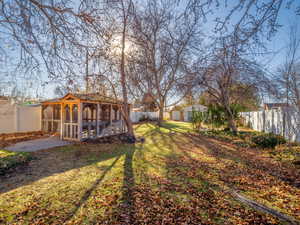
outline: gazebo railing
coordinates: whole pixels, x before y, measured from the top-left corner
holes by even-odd
[[[66,139],[78,139],[78,123],[77,123],[67,122],[69,123],[64,123],[63,134],[63,138]]]

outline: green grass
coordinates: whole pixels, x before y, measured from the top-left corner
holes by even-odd
[[[186,133],[192,131],[191,124],[180,122],[165,122],[162,128],[150,123],[135,126],[136,136],[145,137],[145,143],[127,144],[79,144],[33,153],[36,160],[31,161],[24,173],[17,173],[0,181],[0,224],[132,224],[260,224],[276,224],[280,223],[277,219],[242,205],[230,196],[225,190],[234,185],[236,189],[251,196],[285,213],[298,218],[296,208],[299,202],[299,191],[292,186],[284,183],[278,178],[259,168],[254,168],[250,156],[220,142],[203,137],[190,136]],[[268,191],[266,187],[270,189],[276,201],[268,200]],[[283,202],[284,198],[288,199],[288,204]]]
[[[20,165],[22,165],[26,163],[30,160],[31,160],[31,156],[30,153],[22,152],[15,152],[4,150],[0,150],[0,175],[2,175],[6,173],[9,170]]]

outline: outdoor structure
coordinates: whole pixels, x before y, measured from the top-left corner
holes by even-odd
[[[42,130],[48,132],[59,133],[61,138],[61,139],[76,140],[80,141],[84,139],[97,138],[118,134],[125,133],[127,130],[122,114],[123,102],[113,99],[109,97],[100,95],[96,93],[90,94],[73,94],[69,93],[62,98],[49,100],[42,102]]]
[[[155,96],[152,95],[151,92],[148,92],[144,94],[141,100],[137,99],[133,105],[132,111],[135,112],[157,112],[158,110],[157,104],[155,100]]]
[[[41,106],[38,104],[25,105],[17,104],[13,101],[7,97],[0,96],[0,134],[7,133],[29,132],[41,130]]]
[[[181,110],[172,110],[170,113],[171,120],[180,121],[190,122],[192,118],[192,112],[194,111],[203,112],[207,111],[207,107],[199,104],[195,104],[190,106],[185,107]]]

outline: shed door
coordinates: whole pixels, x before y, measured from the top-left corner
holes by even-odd
[[[180,111],[180,121],[184,121],[184,112],[182,111]]]

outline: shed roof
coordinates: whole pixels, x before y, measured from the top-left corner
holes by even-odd
[[[100,93],[91,93],[87,94],[73,93],[69,93],[64,96],[65,97],[60,98],[56,98],[47,100],[42,102],[43,103],[59,103],[66,100],[78,100],[82,102],[95,102],[104,103],[119,104],[123,104],[123,101],[99,94]]]

